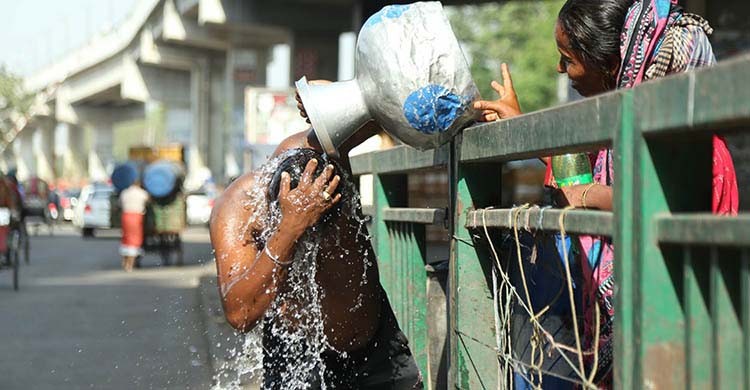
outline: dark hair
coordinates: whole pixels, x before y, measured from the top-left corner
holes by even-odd
[[[327,164],[334,164],[334,175],[337,174],[341,175],[342,170],[338,163],[328,158],[322,154],[312,149],[294,149],[287,152],[289,155],[280,162],[269,183],[267,196],[270,201],[277,201],[280,188],[281,174],[285,172],[289,173],[291,178],[290,189],[296,188],[307,164],[312,159],[318,159],[318,164],[314,176],[315,177],[319,176]],[[340,185],[336,192],[341,192],[343,185]]]
[[[610,71],[613,58],[620,59],[620,46],[621,34],[627,13],[634,0],[568,0],[561,9],[558,16],[558,21],[562,30],[566,33],[572,49],[577,52],[585,63],[593,68],[606,73]]]

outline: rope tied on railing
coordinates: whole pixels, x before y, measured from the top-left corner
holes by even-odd
[[[495,304],[495,323],[499,372],[502,378],[510,379],[510,388],[513,388],[513,375],[508,375],[510,367],[514,367],[514,372],[536,387],[541,388],[543,375],[548,375],[574,383],[588,389],[596,389],[594,382],[598,361],[599,308],[596,307],[596,336],[592,352],[583,352],[581,343],[575,307],[572,279],[568,251],[565,245],[567,235],[564,221],[566,214],[575,207],[565,207],[558,220],[563,246],[566,286],[571,306],[576,342],[575,348],[558,342],[552,334],[542,326],[540,319],[550,309],[551,303],[537,312],[533,308],[522,260],[521,246],[518,232],[520,213],[526,211],[526,229],[531,207],[527,204],[510,209],[508,226],[512,226],[519,269],[526,299],[522,298],[511,282],[510,277],[503,267],[489,232],[486,220],[486,209],[482,209],[482,224],[485,237],[493,255],[493,300]],[[531,352],[528,363],[514,357],[510,328],[513,297],[528,314],[533,329],[529,341]],[[580,380],[562,376],[544,369],[544,342],[545,338],[549,346],[546,353],[551,355],[552,350],[556,350]],[[593,365],[592,370],[587,377],[582,356],[593,354]],[[536,372],[536,384],[526,375],[530,371]],[[577,363],[572,362],[565,352],[575,353]],[[543,211],[550,207],[540,208],[539,228],[542,226]],[[553,303],[563,290],[561,289]],[[497,274],[501,277],[498,283]]]

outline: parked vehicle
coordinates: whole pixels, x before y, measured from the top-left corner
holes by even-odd
[[[186,198],[187,216],[187,223],[190,225],[195,225],[208,224],[216,196],[213,192],[203,190],[199,190],[189,193]]]
[[[77,189],[71,189],[63,192],[60,197],[60,204],[62,220],[65,221],[73,221],[74,216],[75,212],[75,207],[78,202],[78,199],[80,196],[81,191]]]
[[[59,191],[55,190],[50,190],[49,193],[47,208],[47,213],[48,217],[52,223],[56,223],[60,220],[61,200],[61,196]]]
[[[76,212],[74,218],[74,225],[81,229],[83,237],[93,237],[97,229],[112,229],[111,216],[111,198],[114,191],[111,185],[92,185],[83,188],[81,192],[81,196],[77,205]]]

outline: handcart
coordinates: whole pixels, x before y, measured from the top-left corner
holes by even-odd
[[[146,210],[144,229],[144,235],[143,248],[145,253],[155,253],[160,255],[162,261],[162,265],[171,265],[174,257],[176,265],[181,266],[184,262],[183,249],[181,235],[186,226],[186,203],[184,194],[178,193],[168,199],[156,200],[149,203]]]

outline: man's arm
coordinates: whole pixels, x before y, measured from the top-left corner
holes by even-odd
[[[332,195],[338,186],[339,176],[330,179],[333,171],[330,166],[314,181],[313,176],[318,161],[312,160],[308,164],[297,188],[291,190],[289,174],[282,175],[282,179],[279,200],[282,216],[280,223],[264,245],[255,241],[253,235],[246,231],[248,222],[256,209],[242,207],[247,198],[246,190],[255,185],[253,174],[246,174],[231,184],[217,201],[213,210],[210,225],[211,241],[215,251],[219,284],[223,305],[228,322],[239,331],[250,331],[261,318],[276,296],[278,284],[286,278],[287,267],[279,264],[292,262],[295,244],[307,228],[315,224],[321,215],[340,200],[340,194],[326,201],[320,194],[324,191]]]

